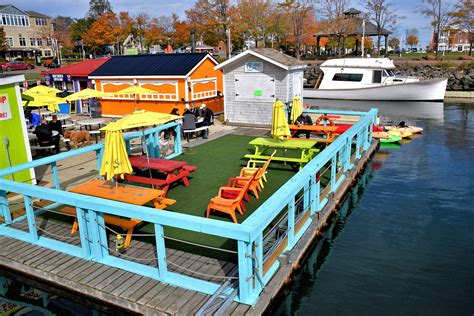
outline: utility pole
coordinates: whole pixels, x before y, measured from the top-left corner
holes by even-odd
[[[228,59],[232,58],[231,57],[231,38],[230,27],[228,27],[227,30],[227,38],[228,54]]]
[[[435,56],[437,60],[438,59],[439,45],[440,38],[441,36],[440,32],[441,22],[441,0],[438,0],[438,9],[437,26],[437,41],[436,52]]]

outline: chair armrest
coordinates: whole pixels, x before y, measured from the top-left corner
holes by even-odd
[[[218,196],[220,197],[224,197],[221,195],[224,194],[229,193],[233,195],[235,192],[236,196],[241,190],[241,188],[227,187],[221,187],[219,190]]]

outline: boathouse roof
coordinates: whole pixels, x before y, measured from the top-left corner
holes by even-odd
[[[131,76],[186,76],[202,63],[207,57],[216,64],[218,64],[208,53],[182,53],[166,54],[162,54],[135,55],[121,56],[114,56],[100,67],[90,74],[90,77],[108,77]]]
[[[217,69],[221,69],[240,60],[245,56],[252,55],[271,63],[277,66],[287,70],[301,68],[306,68],[307,64],[295,58],[280,52],[280,51],[270,48],[252,48],[222,63],[215,68]]]

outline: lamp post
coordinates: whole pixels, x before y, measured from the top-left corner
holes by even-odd
[[[440,35],[441,19],[441,0],[438,0],[438,8],[437,25],[437,40],[436,51],[435,55],[436,59],[438,59],[438,55],[440,38],[441,34]]]
[[[362,22],[362,34],[361,51],[361,56],[364,57],[364,50],[365,34],[365,19],[363,19]]]

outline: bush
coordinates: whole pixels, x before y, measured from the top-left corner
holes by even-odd
[[[444,68],[449,68],[453,67],[453,64],[452,63],[448,61],[443,61],[445,62],[439,62],[435,64],[435,67]]]

